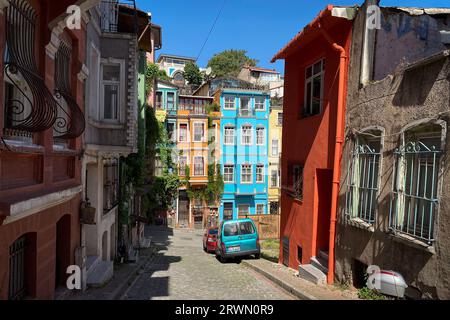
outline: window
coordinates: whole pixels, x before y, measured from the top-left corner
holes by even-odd
[[[239,234],[242,235],[254,234],[255,232],[253,225],[251,222],[246,221],[244,222],[239,222]]]
[[[227,237],[234,236],[238,236],[239,234],[238,223],[236,222],[233,222],[225,224],[224,229],[224,236]]]
[[[355,150],[352,153],[352,160],[349,169],[349,179],[347,188],[346,203],[347,214],[352,218],[357,218],[371,224],[375,221],[375,213],[378,195],[379,168],[381,155],[380,151],[381,145],[381,138],[372,138],[372,136],[381,136],[381,132],[377,131],[367,133],[371,136],[362,134],[358,137]]]
[[[300,200],[304,199],[303,198],[303,166],[299,165],[293,165],[291,168],[292,175],[291,180],[292,183],[291,190],[293,194],[292,195],[296,198]]]
[[[162,92],[156,92],[156,109],[162,109]]]
[[[252,126],[243,126],[242,129],[242,139],[241,144],[244,145],[251,145],[252,143]]]
[[[278,117],[277,121],[278,119],[277,123],[278,121],[278,126],[282,126],[283,124],[283,114],[281,111],[279,114],[278,112]]]
[[[154,173],[156,177],[161,177],[163,174],[163,167],[161,159],[158,156],[155,160]]]
[[[279,214],[279,203],[277,202],[270,202],[270,214]]]
[[[243,116],[248,116],[251,114],[250,99],[251,98],[245,97],[241,97],[240,100],[240,115]]]
[[[119,170],[118,161],[114,160],[113,162],[104,165],[104,171],[103,198],[104,200],[103,205],[104,213],[108,213],[110,211],[118,204],[119,184]]]
[[[252,183],[252,165],[242,165],[241,168],[241,183]]]
[[[257,204],[256,209],[256,214],[259,215],[264,215],[265,213],[265,205],[263,204]]]
[[[235,97],[231,96],[225,96],[224,99],[225,104],[224,105],[224,109],[235,109]]]
[[[271,188],[277,188],[279,186],[278,181],[278,170],[272,170],[271,173]]]
[[[438,192],[439,182],[440,160],[443,154],[442,137],[442,127],[436,124],[417,127],[406,132],[403,136],[403,144],[394,152],[397,158],[394,170],[394,180],[390,218],[390,228],[395,232],[403,233],[425,242],[430,245],[434,242],[434,223],[438,213],[439,203]]]
[[[186,174],[186,166],[188,165],[187,160],[187,156],[179,156],[179,161],[178,159],[179,167],[179,172],[180,176],[185,176]]]
[[[279,140],[277,139],[273,139],[272,142],[272,155],[275,156],[279,156]]]
[[[229,202],[225,202],[224,204],[223,219],[226,220],[232,220],[233,218],[233,203]]]
[[[175,142],[175,125],[176,124],[168,122],[170,123],[167,123],[167,132],[169,141]]]
[[[323,88],[324,70],[325,62],[326,61],[322,60],[306,68],[305,81],[305,103],[303,112],[303,116],[308,116],[320,114],[322,112],[323,104]]]
[[[194,157],[194,176],[203,176],[205,175],[204,168],[204,158],[202,157]]]
[[[102,64],[102,90],[103,114],[102,119],[112,121],[118,121],[119,117],[121,96],[121,85],[120,81],[121,75],[121,64]]]
[[[255,110],[258,111],[264,111],[265,109],[265,98],[263,97],[256,97],[255,100]]]
[[[241,216],[248,216],[249,214],[249,207],[251,206],[247,205],[238,205],[238,215]]]
[[[257,165],[256,170],[256,182],[259,183],[264,183],[264,165]]]
[[[234,127],[226,126],[224,130],[224,144],[227,145],[234,145],[235,143],[235,129]]]
[[[194,126],[194,142],[202,142],[204,139],[204,132],[205,124],[203,123],[195,123]]]
[[[175,94],[172,92],[168,92],[167,95],[167,110],[174,110],[175,108],[175,102],[174,104],[175,98]]]
[[[265,135],[265,128],[261,127],[259,127],[256,129],[257,139],[257,145],[264,145]]]
[[[179,129],[179,142],[187,142],[188,140],[188,125],[186,124],[180,124]]]
[[[230,183],[234,182],[234,165],[225,165],[224,168],[224,182],[226,183]]]

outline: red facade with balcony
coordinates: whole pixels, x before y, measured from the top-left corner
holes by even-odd
[[[81,187],[81,135],[84,131],[83,100],[84,93],[85,25],[81,18],[81,29],[69,30],[64,23],[67,7],[76,3],[83,6],[85,2],[38,0],[2,0],[0,4],[0,70],[0,189],[0,299],[19,299],[25,297],[43,299],[52,299],[56,286],[65,285],[67,266],[75,264],[75,252],[80,243],[80,229],[79,218]],[[14,105],[23,105],[23,110],[14,109]],[[8,58],[4,62],[5,50],[9,51]]]
[[[351,36],[352,21],[334,16],[334,7],[328,6],[324,11],[275,56],[273,60],[285,59],[285,86],[283,136],[288,138],[283,139],[282,174],[280,262],[298,270],[300,264],[311,264],[311,258],[317,256],[321,250],[325,257],[329,250],[330,237],[334,238],[330,228],[332,204],[333,171],[336,166],[335,160],[335,149],[337,136],[336,129],[339,105],[344,106],[343,101],[339,104],[339,90],[345,90],[345,80],[347,73],[347,65]],[[345,67],[340,75],[340,64],[345,58]],[[342,47],[343,51],[339,52],[337,46]]]

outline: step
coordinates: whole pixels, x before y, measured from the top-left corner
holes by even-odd
[[[90,287],[103,287],[106,283],[110,281],[113,276],[113,272],[114,268],[113,263],[112,261],[99,261],[94,268],[88,275],[87,280],[87,285]]]
[[[100,260],[99,256],[87,256],[86,261],[86,273],[88,274],[92,272],[96,265]]]
[[[298,276],[303,279],[311,282],[317,285],[326,283],[327,278],[326,274],[314,266],[310,264],[305,264],[307,265],[299,265],[299,274]]]
[[[318,250],[318,252],[317,257],[322,259],[326,261],[329,261],[329,256],[328,251]]]
[[[324,274],[328,274],[328,262],[319,257],[312,257],[311,260],[311,265],[312,265],[323,272]]]
[[[139,251],[134,249],[135,248],[130,248],[128,254],[128,262],[129,262],[133,263],[138,262],[139,258]]]

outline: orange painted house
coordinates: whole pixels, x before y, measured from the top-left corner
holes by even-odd
[[[279,59],[285,59],[285,86],[283,136],[289,138],[283,139],[282,172],[281,219],[280,242],[280,262],[294,269],[299,268],[300,276],[318,283],[328,279],[329,284],[333,281],[334,255],[334,228],[339,182],[340,154],[342,147],[346,84],[349,52],[351,41],[352,20],[355,13],[354,9],[349,7],[336,7],[329,5],[272,59],[272,63]]]

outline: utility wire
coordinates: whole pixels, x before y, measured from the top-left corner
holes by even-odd
[[[201,55],[212,33],[218,20],[221,15],[227,1],[228,0],[224,0],[222,5],[217,15],[209,32],[204,43],[203,44],[199,53],[196,59],[196,63],[197,62]]]

